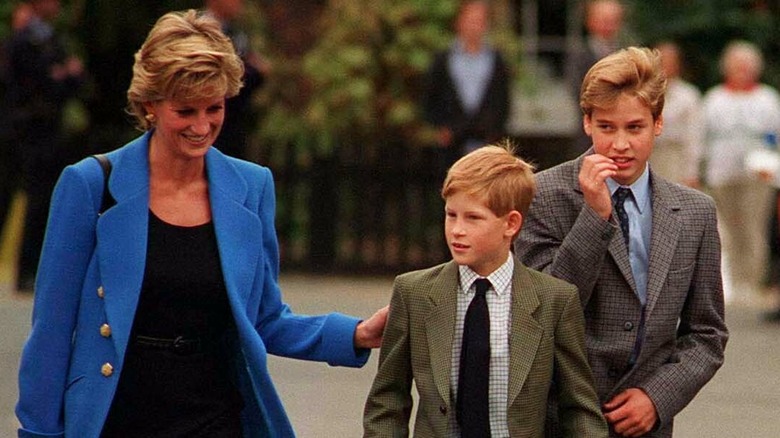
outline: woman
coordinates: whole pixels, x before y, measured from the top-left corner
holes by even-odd
[[[103,174],[96,160],[87,159],[65,169],[55,191],[37,283],[32,331],[23,352],[19,376],[20,398],[16,411],[21,424],[20,436],[168,436],[250,437],[294,435],[266,368],[267,353],[350,366],[363,366],[372,347],[379,346],[387,308],[363,322],[337,313],[315,317],[294,315],[281,299],[278,283],[278,251],[274,225],[274,187],[269,169],[223,155],[211,146],[223,123],[225,98],[237,95],[244,66],[216,21],[193,11],[166,14],[157,22],[136,56],[129,92],[130,110],[146,134],[107,155],[113,166],[107,187],[116,204],[98,216],[103,190]]]
[[[707,186],[716,203],[719,219],[719,228],[723,239],[724,271],[724,290],[727,300],[748,300],[754,298],[761,289],[769,254],[767,225],[771,216],[772,202],[772,189],[765,179],[769,177],[751,166],[749,157],[752,151],[775,147],[770,140],[780,134],[780,95],[774,88],[760,82],[763,70],[763,57],[759,47],[747,41],[733,41],[724,48],[721,60],[723,82],[707,91],[702,102],[706,134],[704,175]]]

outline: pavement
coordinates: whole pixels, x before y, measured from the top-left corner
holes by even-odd
[[[727,322],[731,331],[731,337],[726,352],[726,362],[714,378],[675,420],[675,438],[778,438],[780,426],[780,325],[762,322],[760,300],[741,300],[727,306]],[[269,363],[272,375],[299,437],[331,437],[348,438],[361,436],[361,420],[363,404],[377,366],[378,355],[376,351],[363,369],[334,368],[323,364],[271,357]],[[334,311],[367,317],[390,300],[392,277],[347,277],[286,274],[280,280],[285,299],[296,312],[313,314]],[[17,397],[16,375],[21,347],[29,329],[32,301],[31,296],[14,293],[9,284],[0,282],[0,398],[0,438],[16,436],[17,423],[12,410]]]

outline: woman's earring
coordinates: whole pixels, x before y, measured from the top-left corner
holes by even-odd
[[[144,116],[144,117],[149,123],[154,124],[157,120],[155,114],[149,113]]]

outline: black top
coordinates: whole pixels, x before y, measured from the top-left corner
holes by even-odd
[[[186,437],[201,436],[241,436],[239,415],[243,403],[232,377],[231,354],[226,354],[226,343],[235,332],[221,268],[213,223],[186,228],[165,223],[150,212],[148,242],[145,274],[123,369],[102,436]],[[181,350],[165,347],[178,337],[183,337],[191,348]],[[153,343],[145,342],[152,337]]]

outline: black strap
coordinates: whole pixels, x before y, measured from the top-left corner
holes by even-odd
[[[112,167],[110,160],[103,154],[95,154],[91,156],[98,161],[103,171],[104,177],[104,183],[102,199],[100,209],[98,213],[99,215],[103,213],[108,209],[117,203],[111,194],[108,185]]]

